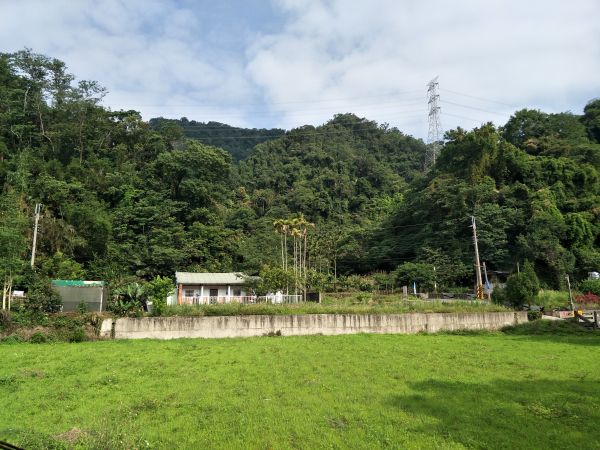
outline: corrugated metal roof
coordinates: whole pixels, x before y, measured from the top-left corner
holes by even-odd
[[[244,274],[239,272],[223,273],[200,273],[180,272],[176,272],[176,283],[179,284],[225,285],[240,285],[245,284],[246,279]]]
[[[99,287],[107,285],[104,281],[95,281],[73,280],[52,280],[52,284],[56,286],[61,286],[84,287]]]

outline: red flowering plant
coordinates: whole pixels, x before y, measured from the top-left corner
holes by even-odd
[[[594,294],[590,292],[577,296],[575,299],[578,304],[587,305],[600,305],[600,296]]]

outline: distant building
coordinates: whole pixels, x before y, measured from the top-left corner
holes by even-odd
[[[243,274],[238,272],[222,273],[202,273],[176,272],[176,296],[170,297],[171,305],[176,300],[176,304],[198,304],[239,303],[252,303],[256,301],[256,297],[250,288],[247,287],[248,277]]]
[[[93,312],[101,312],[105,310],[108,297],[108,289],[107,284],[103,281],[64,280],[52,280],[52,286],[54,290],[58,292],[61,297],[63,305],[62,312],[70,312],[77,311],[77,307],[81,302],[85,303],[88,311]]]

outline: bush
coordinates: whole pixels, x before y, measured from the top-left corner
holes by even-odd
[[[12,322],[11,313],[7,310],[0,310],[0,330],[9,328]]]
[[[580,295],[576,297],[575,298],[576,303],[583,305],[600,305],[600,296],[594,294],[590,292],[588,292],[588,293]]]
[[[363,293],[359,293],[356,298],[358,302],[363,303],[368,303],[371,299],[371,295]]]
[[[82,342],[86,340],[86,337],[84,329],[82,327],[78,327],[71,330],[68,336],[68,341],[71,342],[75,343]]]
[[[529,311],[528,310],[527,315],[529,321],[533,321],[541,319],[543,314],[541,311]]]
[[[173,289],[174,283],[170,278],[166,277],[157,276],[145,286],[148,297],[152,302],[152,315],[159,316],[163,314],[166,307],[166,297]]]
[[[578,286],[578,290],[585,294],[586,293],[591,293],[597,296],[600,296],[600,280],[587,280],[580,282]]]
[[[123,316],[138,317],[142,315],[144,310],[147,310],[147,295],[144,286],[137,282],[132,282],[130,283],[116,288],[112,299],[108,304],[107,309],[115,314],[119,316]]]
[[[413,288],[413,283],[416,283],[419,292],[432,291],[434,287],[436,276],[433,265],[425,263],[418,263],[406,262],[396,268],[394,272],[393,272],[396,278],[396,284],[399,286],[408,286],[409,290]]]
[[[520,307],[526,304],[532,304],[535,300],[540,289],[539,281],[531,264],[526,259],[522,273],[513,274],[508,277],[506,285],[506,300],[515,307]]]
[[[12,344],[25,342],[25,340],[20,335],[12,334],[1,339],[0,343],[1,342],[5,344]]]
[[[78,304],[76,308],[77,312],[81,314],[86,314],[88,311],[88,307],[87,303],[83,300],[81,300]]]
[[[34,312],[43,312],[52,313],[59,312],[62,308],[62,301],[60,296],[52,287],[49,279],[40,276],[36,276],[28,287],[28,291],[24,306],[27,311]]]
[[[504,288],[498,287],[494,287],[491,297],[493,303],[500,305],[504,305],[509,302],[507,302],[506,289]]]
[[[30,341],[32,343],[37,343],[35,344],[43,343],[47,342],[48,339],[47,338],[46,334],[45,334],[41,332],[36,332],[31,336]]]

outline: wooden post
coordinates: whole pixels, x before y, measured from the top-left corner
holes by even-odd
[[[485,281],[487,293],[488,301],[491,301],[491,292],[490,285],[487,274],[486,264],[487,263],[483,262],[483,267],[484,271]]]
[[[574,311],[574,305],[572,293],[570,282],[569,275],[566,275],[566,278],[569,292],[570,306],[572,311]]]
[[[178,284],[177,301],[177,302],[180,306],[183,302],[183,286],[182,284]]]

